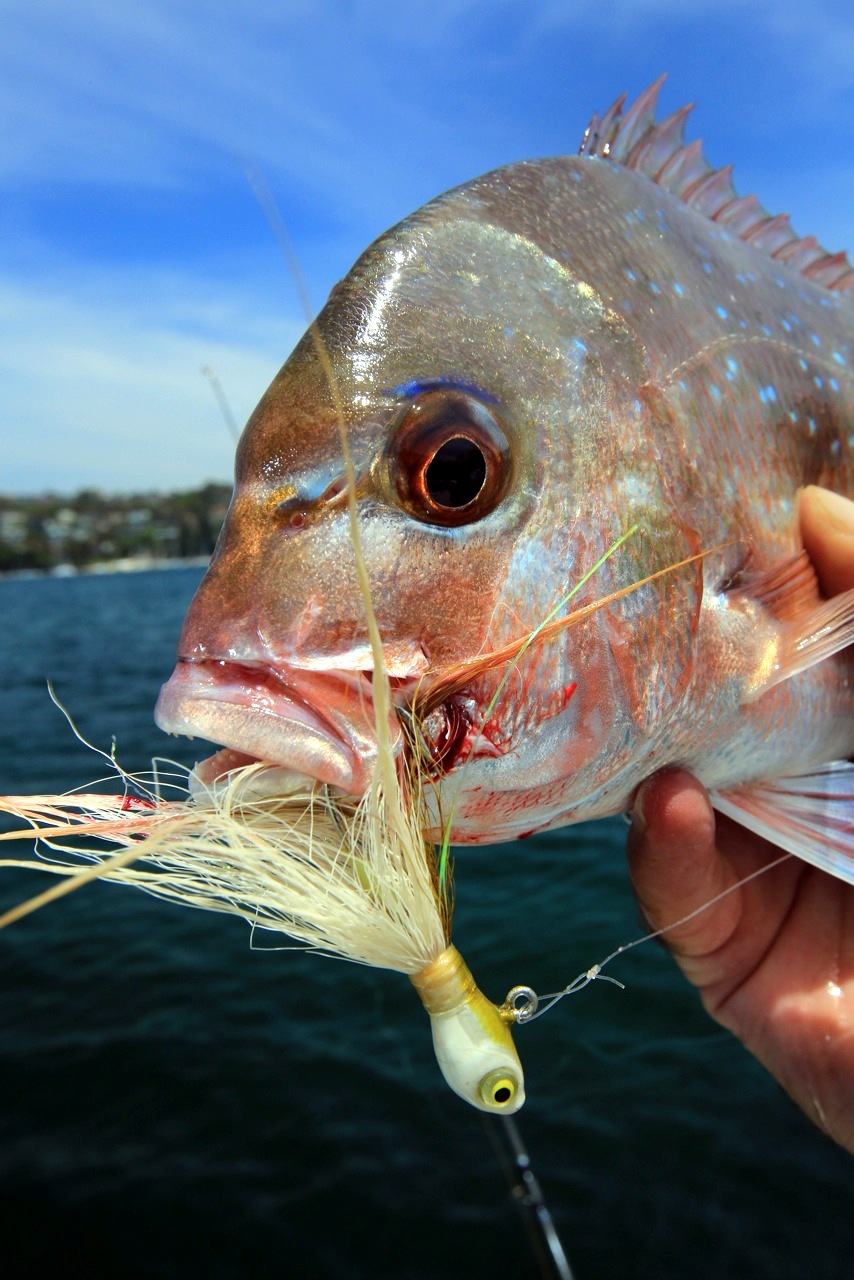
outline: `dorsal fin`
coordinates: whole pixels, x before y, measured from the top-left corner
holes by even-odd
[[[579,151],[580,155],[606,158],[643,173],[666,190],[770,256],[801,272],[806,278],[829,289],[854,294],[854,269],[844,253],[827,253],[812,236],[801,239],[794,232],[786,215],[771,216],[754,196],[739,197],[732,186],[730,166],[715,170],[706,161],[700,140],[685,144],[684,125],[692,106],[685,106],[658,123],[655,116],[658,95],[665,78],[662,74],[625,113],[626,94],[620,96],[603,116],[594,115],[585,133]]]

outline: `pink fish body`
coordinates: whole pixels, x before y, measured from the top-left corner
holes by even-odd
[[[738,816],[760,805],[763,826],[797,786],[775,780],[808,774],[822,799],[794,837],[786,813],[770,834],[828,868],[847,875],[854,852],[854,791],[847,766],[822,767],[854,755],[854,663],[843,651],[854,635],[854,598],[823,602],[798,536],[797,493],[808,482],[854,493],[854,274],[843,255],[831,255],[732,190],[727,171],[714,172],[682,135],[685,111],[656,126],[652,91],[623,116],[621,102],[591,127],[579,156],[509,165],[439,197],[376,241],[334,290],[317,323],[334,375],[355,469],[360,532],[388,668],[401,712],[418,706],[426,748],[436,758],[436,822],[450,814],[456,842],[496,841],[626,809],[640,780],[670,762],[689,768]],[[346,477],[334,397],[312,337],[306,334],[261,401],[239,442],[233,502],[213,561],[187,616],[176,670],[157,703],[157,723],[170,732],[195,734],[225,745],[211,771],[254,756],[358,795],[368,781],[375,757],[370,654],[348,523]],[[489,658],[518,648],[580,582],[561,615],[634,587],[566,628],[552,625],[512,664]]]

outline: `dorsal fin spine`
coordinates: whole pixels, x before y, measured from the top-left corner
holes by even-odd
[[[681,198],[683,191],[692,183],[696,181],[708,171],[708,166],[703,155],[701,140],[698,139],[680,148],[662,168],[655,180],[673,194]]]
[[[659,124],[652,124],[633,148],[625,163],[629,167],[638,169],[657,181],[664,166],[684,145],[684,128],[686,118],[692,107],[686,106],[670,116]]]
[[[732,184],[732,166],[724,166],[723,168],[712,170],[686,190],[682,197],[683,201],[699,211],[712,220],[721,210],[736,199],[736,194]]]
[[[789,244],[797,243],[798,239],[792,229],[787,215],[780,214],[775,217],[767,216],[755,227],[742,237],[758,249],[772,256],[783,250]]]
[[[745,238],[745,232],[755,225],[757,218],[764,216],[764,211],[755,196],[749,195],[734,199],[720,209],[715,219],[723,225],[734,234]]]
[[[692,105],[682,107],[657,124],[655,117],[658,96],[665,78],[663,74],[624,112],[626,94],[621,95],[601,117],[594,115],[582,140],[580,155],[607,159],[639,171],[696,210],[714,220],[756,248],[804,274],[810,281],[832,290],[854,293],[854,270],[844,253],[827,253],[813,237],[799,238],[792,228],[787,215],[771,216],[754,196],[738,197],[731,182],[731,165],[715,170],[706,161],[700,141],[684,143],[684,126]]]
[[[609,130],[608,145],[611,158],[624,164],[633,147],[654,124],[658,96],[665,77],[661,76],[641,94],[623,117],[617,113]]]
[[[786,263],[804,275],[812,265],[822,260],[825,255],[823,250],[814,237],[810,236],[787,244],[772,254],[775,259]]]
[[[828,253],[805,268],[802,273],[808,278],[829,288],[835,287],[833,283],[849,270],[846,256],[844,252],[838,252],[833,254]]]

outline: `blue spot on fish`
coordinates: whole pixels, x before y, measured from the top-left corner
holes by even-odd
[[[442,388],[462,391],[472,395],[485,403],[494,404],[498,403],[497,398],[476,385],[455,377],[438,377],[421,380],[414,379],[391,388],[383,389],[382,394],[390,397],[410,399],[426,391]]]
[[[720,306],[716,306],[716,311],[718,315],[721,319],[728,319],[728,313],[724,307]]]

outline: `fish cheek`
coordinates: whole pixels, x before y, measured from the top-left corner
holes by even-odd
[[[482,650],[506,568],[506,532],[499,517],[468,529],[450,530],[421,524],[399,511],[381,513],[365,524],[363,539],[377,614],[384,641],[393,642],[406,636],[425,653],[434,671],[455,664]]]

